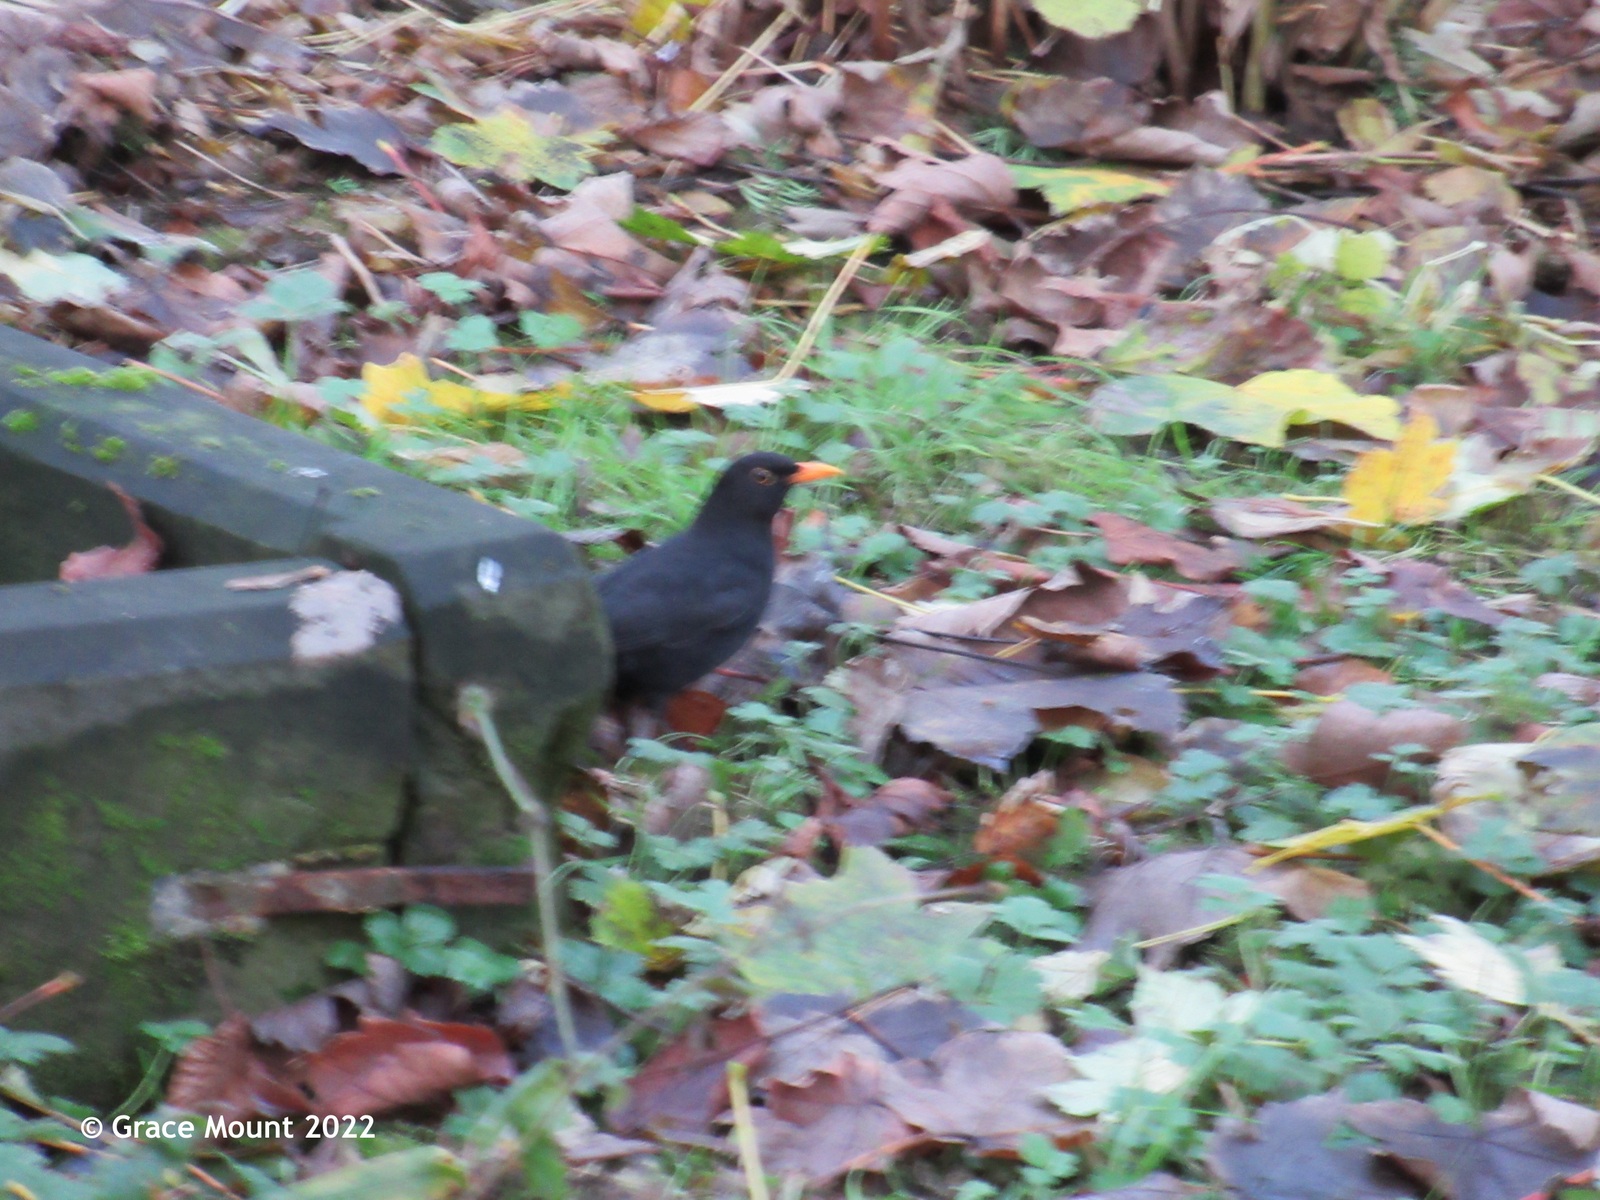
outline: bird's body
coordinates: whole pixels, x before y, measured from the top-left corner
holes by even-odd
[[[616,658],[615,693],[618,700],[658,710],[670,696],[729,660],[756,631],[771,591],[775,566],[771,526],[791,485],[840,473],[819,463],[800,463],[772,452],[744,456],[726,469],[688,530],[634,556],[598,580],[600,599],[611,629]]]

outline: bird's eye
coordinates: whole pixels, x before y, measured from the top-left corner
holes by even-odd
[[[756,482],[762,485],[770,485],[776,482],[776,477],[774,473],[767,468],[757,467],[752,469],[751,476]]]

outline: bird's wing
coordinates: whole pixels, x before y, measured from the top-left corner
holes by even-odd
[[[733,580],[701,577],[692,581],[656,570],[627,571],[633,559],[599,579],[598,586],[611,628],[614,647],[619,654],[649,648],[669,649],[692,646],[750,622],[750,601]],[[685,587],[694,591],[693,611],[683,605]]]

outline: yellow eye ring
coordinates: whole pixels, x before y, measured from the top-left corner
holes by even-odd
[[[764,485],[770,485],[776,482],[776,477],[773,472],[766,468],[762,467],[754,467],[751,472],[751,477],[758,483]]]

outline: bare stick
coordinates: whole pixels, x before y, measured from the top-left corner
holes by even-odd
[[[794,14],[785,8],[772,22],[708,89],[687,106],[687,111],[691,113],[709,109],[755,60],[765,52],[794,19]]]
[[[84,981],[76,972],[66,971],[0,1007],[0,1024],[6,1023],[23,1011],[41,1002],[72,990]]]
[[[728,1061],[726,1071],[730,1105],[733,1111],[735,1136],[749,1196],[753,1200],[771,1200],[761,1162],[758,1139],[754,1125],[748,1083],[748,1069],[744,1062]]]
[[[561,963],[561,937],[556,910],[551,818],[549,811],[507,755],[492,716],[493,702],[488,690],[480,685],[469,685],[460,690],[459,714],[463,726],[483,742],[498,778],[528,822],[532,866],[535,878],[535,898],[548,979],[548,992],[565,1057],[575,1061],[580,1051],[566,978]]]
[[[793,378],[820,335],[822,327],[832,313],[840,298],[879,241],[878,235],[865,235],[844,265],[823,297],[797,344],[775,378],[779,382]]]
[[[330,241],[334,248],[346,262],[361,283],[374,306],[381,305],[385,300],[371,272],[355,253],[346,239],[338,234],[330,234]]]

